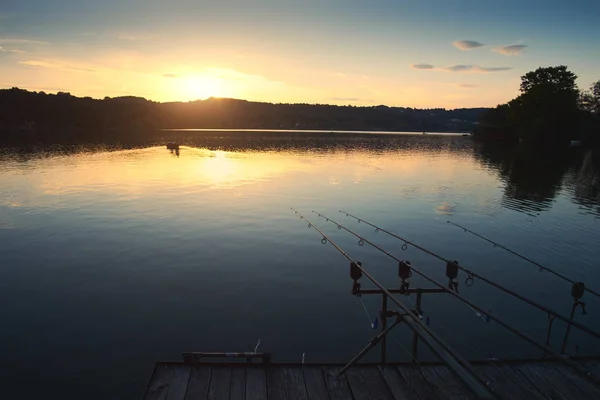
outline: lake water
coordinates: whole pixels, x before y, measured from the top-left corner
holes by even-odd
[[[252,351],[260,338],[260,350],[273,352],[277,361],[318,361],[347,361],[375,335],[363,306],[352,296],[348,262],[331,246],[320,244],[321,237],[289,210],[294,206],[386,285],[398,287],[395,262],[310,212],[315,209],[367,237],[445,283],[445,264],[411,247],[403,252],[401,243],[337,212],[341,208],[397,233],[566,315],[571,311],[571,285],[445,222],[449,220],[470,228],[598,290],[600,286],[600,187],[598,155],[575,150],[550,157],[480,148],[462,136],[296,133],[188,132],[177,137],[185,143],[178,155],[158,146],[129,149],[75,148],[27,152],[5,149],[0,155],[0,382],[5,398],[58,397],[65,399],[121,399],[140,398],[155,361],[180,360],[183,351]],[[539,357],[541,352],[496,324],[483,322],[467,306],[444,294],[424,295],[423,306],[431,327],[468,358],[505,357]],[[542,341],[546,341],[547,315],[481,282],[467,289],[461,272],[460,293]],[[392,335],[388,345],[391,359],[408,361],[411,335],[401,324]],[[594,354],[599,342],[573,329],[567,351]],[[586,293],[588,315],[575,317],[594,329],[600,329],[600,300]],[[559,349],[565,326],[556,321],[550,342]],[[371,318],[377,314],[380,297],[363,297]],[[422,279],[411,278],[412,287],[432,287]],[[408,306],[416,299],[401,297]]]

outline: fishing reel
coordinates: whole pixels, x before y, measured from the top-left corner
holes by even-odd
[[[405,294],[408,290],[410,286],[408,279],[412,276],[412,273],[410,261],[400,261],[398,269],[398,275],[401,279],[400,292],[401,294]]]
[[[357,281],[363,276],[363,274],[360,267],[362,267],[362,263],[359,261],[355,262],[351,262],[350,267],[350,275],[351,279],[355,282],[353,282],[352,294],[360,296],[359,293],[361,288],[361,284]]]
[[[582,282],[575,282],[574,284],[573,282],[572,290],[571,294],[574,300],[574,306],[573,304],[574,310],[577,306],[581,306],[582,310],[582,315],[586,315],[587,314],[586,310],[586,306],[585,302],[580,301],[585,292],[585,284]]]
[[[458,292],[458,282],[457,278],[459,269],[458,265],[458,261],[454,261],[452,262],[448,261],[446,267],[446,275],[449,279],[449,281],[448,288],[455,291],[457,294]]]

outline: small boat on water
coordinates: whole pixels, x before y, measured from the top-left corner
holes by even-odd
[[[179,148],[179,144],[175,142],[168,142],[166,145],[167,149],[172,150],[178,150]]]

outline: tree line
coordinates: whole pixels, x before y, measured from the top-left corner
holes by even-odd
[[[600,145],[600,81],[595,82],[588,90],[580,90],[576,83],[577,76],[564,65],[554,67],[541,67],[522,76],[519,96],[505,104],[500,105],[484,113],[479,124],[474,131],[474,138],[485,141],[523,142],[539,147],[565,147],[570,141],[577,140],[595,146]]]
[[[433,132],[471,132],[486,108],[470,108],[449,110],[378,106],[364,107],[309,104],[276,104],[217,98],[197,101],[160,103],[133,96],[98,99],[88,97],[80,98],[64,92],[52,94],[13,88],[0,91],[0,140],[23,139],[47,142],[78,142],[151,137],[158,129],[171,128],[244,129],[300,129]]]

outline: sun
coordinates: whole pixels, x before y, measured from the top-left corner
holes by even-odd
[[[195,100],[198,99],[203,100],[212,97],[224,97],[224,87],[222,80],[219,78],[201,75],[196,75],[184,79],[182,83],[183,87],[182,88],[187,98]]]

